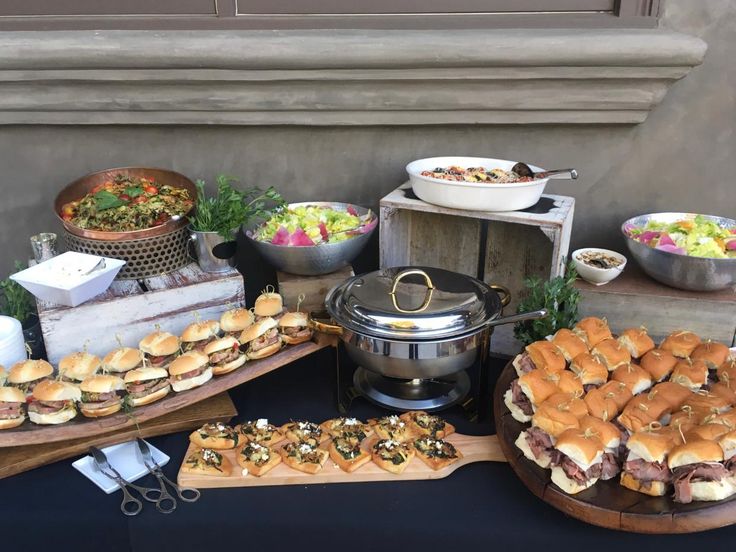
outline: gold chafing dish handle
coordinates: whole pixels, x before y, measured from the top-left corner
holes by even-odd
[[[509,289],[504,286],[496,284],[489,284],[489,287],[501,295],[501,303],[502,307],[506,306],[510,303],[511,297],[511,293]]]
[[[319,311],[317,312],[310,312],[308,322],[309,327],[321,333],[336,335],[342,335],[343,331],[342,326],[336,325],[326,311]]]
[[[404,313],[416,313],[424,311],[429,305],[432,299],[433,292],[435,288],[429,275],[421,269],[407,269],[402,271],[401,271],[394,277],[391,290],[389,293],[391,296],[394,308],[399,312]],[[420,275],[424,278],[427,289],[424,300],[421,306],[415,309],[404,309],[399,306],[396,295],[396,290],[398,285],[402,279],[411,275]]]

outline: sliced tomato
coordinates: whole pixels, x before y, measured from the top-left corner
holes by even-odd
[[[144,190],[147,194],[152,195],[156,195],[160,192],[159,191],[157,187],[152,185],[144,186]]]
[[[169,215],[165,213],[161,213],[154,221],[154,225],[161,225],[165,223],[170,219]]]
[[[72,214],[63,214],[65,213],[61,214],[61,218],[65,221],[69,221],[72,220],[73,216]]]
[[[132,199],[131,204],[135,205],[140,204],[142,204],[148,202],[148,197],[144,195],[140,195],[135,198]]]
[[[132,199],[131,198],[128,194],[121,194],[118,196],[120,200],[128,202]]]
[[[75,212],[75,207],[73,203],[68,203],[62,206],[61,213],[63,215],[68,215],[73,216]]]

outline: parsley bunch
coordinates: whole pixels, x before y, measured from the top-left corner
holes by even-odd
[[[280,194],[272,186],[264,191],[256,187],[250,188],[242,191],[233,187],[233,183],[238,182],[234,178],[223,175],[217,175],[217,195],[207,197],[205,190],[205,183],[202,179],[196,182],[197,194],[196,213],[189,218],[193,230],[201,232],[216,232],[226,240],[232,240],[234,232],[242,225],[254,218],[270,218],[272,210],[284,206],[285,202]]]
[[[35,314],[35,309],[33,299],[30,293],[25,290],[20,284],[8,278],[0,282],[0,314],[10,316],[24,323],[31,315]],[[27,268],[21,263],[17,261],[15,263],[16,272]]]
[[[529,289],[528,294],[520,303],[518,307],[519,313],[545,308],[548,312],[548,316],[542,319],[525,321],[517,323],[514,328],[514,334],[517,339],[526,345],[544,338],[562,328],[571,328],[577,321],[580,292],[573,286],[577,275],[574,265],[570,263],[567,267],[565,275],[556,277],[547,281],[543,281],[537,276],[525,279],[525,286]]]

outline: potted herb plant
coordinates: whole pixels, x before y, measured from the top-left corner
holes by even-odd
[[[13,317],[20,321],[23,329],[24,339],[31,349],[31,358],[42,358],[45,354],[42,334],[39,320],[32,295],[16,282],[7,278],[0,282],[0,314]],[[16,272],[27,268],[17,260],[15,266]]]
[[[271,187],[264,191],[255,187],[240,191],[232,185],[237,180],[224,175],[217,175],[217,194],[207,197],[204,180],[199,180],[195,183],[197,190],[197,198],[195,214],[190,217],[190,227],[199,265],[205,272],[222,272],[234,265],[236,231],[254,217],[267,217],[270,213],[270,209],[284,204],[284,200],[276,190]]]

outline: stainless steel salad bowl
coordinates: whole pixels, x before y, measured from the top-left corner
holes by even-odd
[[[637,216],[624,222],[621,227],[628,249],[643,271],[655,280],[675,288],[696,291],[716,291],[736,287],[736,258],[727,259],[709,258],[688,256],[655,249],[630,237],[628,231],[632,227],[645,227],[650,221],[665,222],[673,222],[695,215],[687,213],[654,213]],[[736,228],[736,220],[716,216],[700,215],[726,228]]]
[[[271,243],[257,240],[253,238],[253,233],[261,223],[243,231],[254,246],[265,259],[279,271],[293,274],[309,276],[327,274],[338,270],[346,266],[364,249],[376,227],[363,234],[357,234],[348,239],[333,243],[327,243],[311,246],[276,245]],[[352,204],[336,202],[302,202],[288,204],[289,208],[304,206],[320,206],[346,212],[350,204],[361,217],[369,212],[368,209]]]

